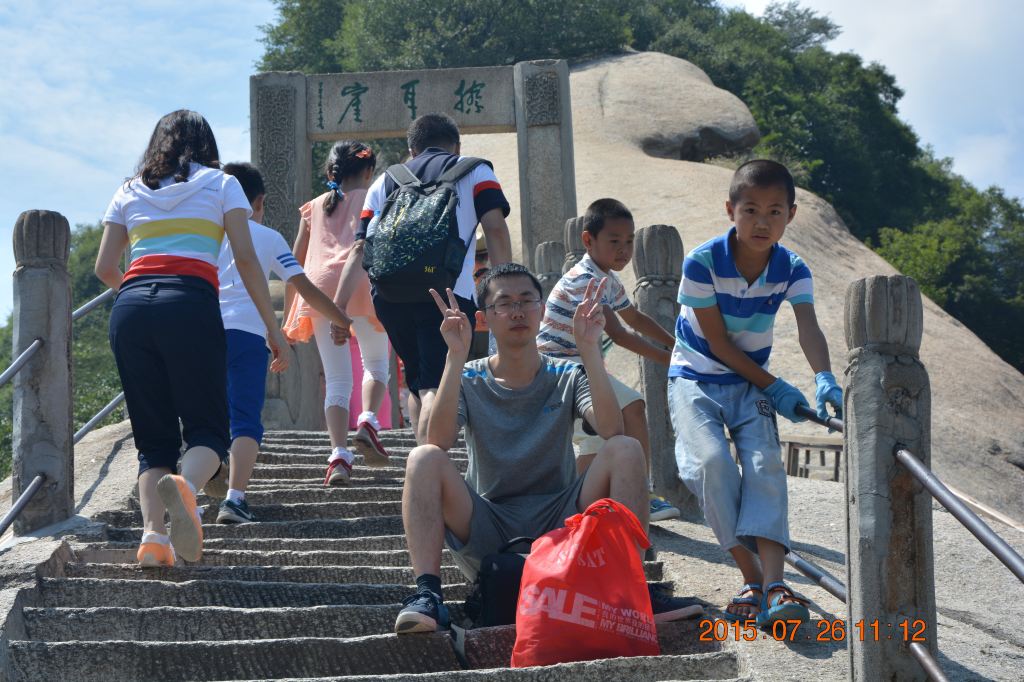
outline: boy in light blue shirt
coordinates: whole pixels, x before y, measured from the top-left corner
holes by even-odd
[[[722,547],[734,556],[745,583],[725,609],[725,619],[767,625],[777,620],[808,620],[806,601],[782,582],[784,557],[789,548],[786,473],[782,462],[776,412],[794,422],[804,421],[795,408],[809,405],[798,389],[767,371],[775,317],[784,300],[792,305],[799,332],[800,345],[816,378],[818,415],[827,416],[827,402],[840,414],[843,394],[831,372],[827,343],[815,317],[811,273],[800,257],[778,243],[796,212],[794,181],[786,168],[775,162],[757,159],[741,166],[734,175],[725,209],[735,225],[725,234],[696,247],[684,260],[679,296],[680,307],[669,374],[669,408],[676,435],[676,456],[680,477],[699,500],[706,518]],[[727,427],[735,445],[742,473],[737,468],[724,432]]]

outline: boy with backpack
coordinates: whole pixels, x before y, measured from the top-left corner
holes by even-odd
[[[218,258],[219,300],[227,345],[227,387],[231,443],[230,450],[229,487],[226,498],[220,505],[217,523],[247,523],[256,521],[246,502],[245,492],[257,458],[263,433],[261,414],[264,402],[267,365],[269,354],[266,346],[265,331],[252,300],[240,280],[231,246],[225,240]],[[251,163],[226,163],[223,173],[236,177],[253,209],[249,226],[253,246],[265,277],[273,273],[296,289],[313,308],[335,323],[346,327],[351,320],[308,279],[280,232],[260,224],[264,213],[265,185],[259,170]],[[345,343],[342,335],[335,342]]]
[[[460,156],[460,135],[457,125],[447,115],[432,113],[415,118],[406,135],[411,159],[403,165],[391,166],[368,189],[362,214],[362,242],[358,242],[351,255],[352,268],[359,262],[369,273],[374,310],[404,366],[410,395],[410,412],[418,443],[424,443],[431,408],[444,367],[447,348],[439,330],[443,318],[428,291],[452,289],[461,309],[472,315],[476,308],[474,285],[474,249],[470,249],[478,222],[483,230],[491,263],[497,265],[511,260],[511,243],[505,219],[511,208],[488,161]],[[355,284],[346,267],[335,301],[343,308]]]

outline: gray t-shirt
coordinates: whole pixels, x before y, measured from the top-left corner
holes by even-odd
[[[577,477],[572,442],[574,420],[582,417],[591,404],[589,384],[582,365],[541,355],[542,365],[531,385],[521,389],[509,389],[498,384],[489,370],[488,358],[468,362],[463,371],[458,409],[459,426],[465,426],[469,465],[466,475],[467,483],[481,496],[493,502],[512,497],[556,493],[570,486]]]

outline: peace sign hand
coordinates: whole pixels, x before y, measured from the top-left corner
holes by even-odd
[[[430,294],[444,317],[440,327],[440,331],[453,357],[458,358],[464,361],[468,356],[472,340],[473,328],[466,314],[460,311],[458,304],[453,292],[450,288],[446,290],[448,301],[447,305],[435,289],[430,289]]]
[[[607,283],[607,278],[602,278],[596,286],[593,279],[588,282],[583,299],[576,309],[573,319],[573,331],[576,344],[579,350],[590,349],[600,349],[600,340],[605,324],[605,319],[602,300],[604,289]]]

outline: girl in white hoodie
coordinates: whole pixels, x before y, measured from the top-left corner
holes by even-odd
[[[157,124],[135,175],[117,190],[104,217],[104,231],[95,267],[96,276],[118,292],[111,314],[109,336],[124,391],[139,460],[139,491],[145,533],[136,557],[142,566],[174,565],[175,552],[188,561],[199,561],[202,551],[202,526],[195,495],[227,461],[229,443],[225,335],[218,303],[217,256],[225,233],[230,241],[238,272],[267,329],[273,372],[286,369],[290,352],[273,315],[268,288],[252,244],[247,220],[252,210],[236,178],[221,173],[217,145],[208,122],[196,112],[181,109],[163,117]],[[120,272],[122,253],[131,246],[128,272]],[[165,509],[171,516],[170,536],[164,522]],[[187,448],[178,466],[182,435]]]

